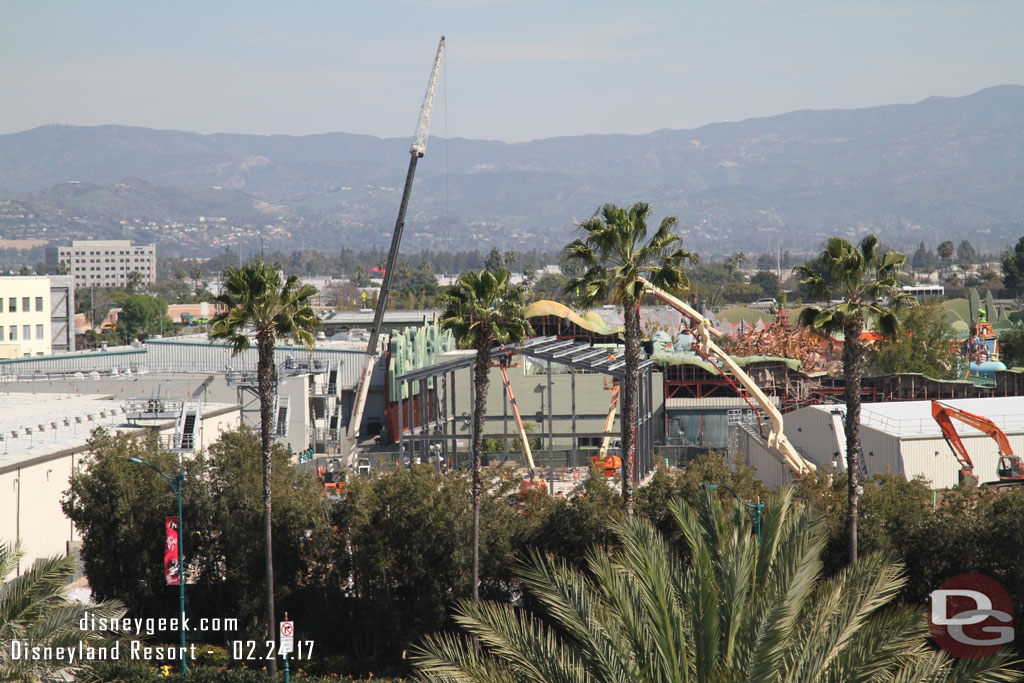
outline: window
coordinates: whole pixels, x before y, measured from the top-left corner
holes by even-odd
[[[12,325],[9,330],[9,341],[18,341],[17,330],[17,325]]]
[[[9,306],[8,308],[9,312],[17,312],[17,299],[12,296],[9,300]]]
[[[44,340],[44,324],[36,324],[36,340]]]
[[[31,307],[30,302],[31,301],[30,297],[22,297],[22,312],[27,312],[31,311]]]
[[[23,325],[23,340],[27,341],[31,340],[31,325]]]
[[[43,297],[37,296],[35,300],[35,308],[36,312],[43,312],[44,308]]]

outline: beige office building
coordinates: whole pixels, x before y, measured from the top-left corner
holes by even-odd
[[[155,245],[134,245],[128,240],[106,240],[88,241],[74,240],[71,246],[46,247],[46,262],[48,274],[57,274],[58,264],[67,264],[76,287],[94,286],[107,287],[125,287],[128,283],[128,274],[134,271],[141,273],[143,283],[154,283],[156,279],[156,262]]]
[[[47,355],[52,352],[51,319],[51,278],[40,276],[10,276],[0,278],[0,358],[7,359]]]

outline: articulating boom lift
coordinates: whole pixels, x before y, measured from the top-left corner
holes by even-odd
[[[422,104],[414,141],[410,148],[410,162],[387,260],[381,288],[378,298],[374,319],[356,395],[352,416],[349,422],[343,446],[346,466],[354,469],[358,461],[357,450],[358,437],[374,365],[378,354],[378,343],[384,313],[393,276],[418,159],[425,155],[431,115],[445,42],[443,35],[439,43],[426,93]]]

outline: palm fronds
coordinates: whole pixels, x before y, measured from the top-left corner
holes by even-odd
[[[72,674],[81,667],[78,663],[20,657],[14,658],[11,651],[14,640],[30,646],[62,648],[99,646],[112,642],[106,635],[90,628],[80,629],[81,621],[87,612],[98,620],[120,619],[126,613],[121,603],[114,601],[91,605],[69,600],[63,593],[67,581],[74,573],[74,557],[58,556],[38,560],[20,575],[4,582],[0,588],[0,681],[36,681]],[[0,577],[11,577],[23,553],[19,546],[0,542]]]
[[[695,508],[681,501],[672,504],[672,513],[692,553],[687,567],[647,520],[627,517],[611,525],[620,545],[611,555],[594,548],[583,571],[555,558],[531,554],[518,570],[526,590],[538,601],[543,619],[506,605],[459,603],[455,618],[467,635],[430,636],[415,653],[420,680],[493,682],[590,681],[632,683],[748,682],[753,683],[943,681],[1020,681],[1003,656],[958,663],[930,647],[922,609],[890,606],[905,582],[902,565],[883,555],[874,555],[831,578],[823,579],[820,559],[825,535],[819,518],[784,491],[765,502],[761,544],[754,539],[741,508],[724,509],[710,492]]]

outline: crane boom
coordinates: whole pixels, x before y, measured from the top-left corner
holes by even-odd
[[[783,461],[796,476],[801,478],[816,471],[816,466],[801,456],[785,435],[782,414],[749,376],[737,365],[733,359],[710,339],[710,324],[701,314],[684,302],[641,277],[639,280],[647,292],[679,311],[697,325],[700,331],[700,348],[706,354],[711,353],[720,360],[768,416],[773,425],[767,439],[769,447],[776,449],[781,456]]]
[[[398,214],[396,221],[374,317],[352,413],[345,437],[344,450],[347,466],[354,467],[357,462],[357,442],[374,365],[379,352],[378,341],[393,276],[418,159],[425,155],[431,115],[446,39],[442,36],[439,42],[429,81],[420,112],[413,142],[410,148],[410,160]]]

